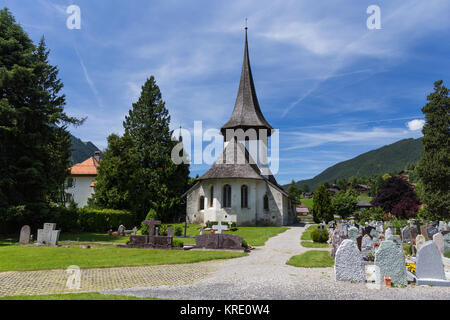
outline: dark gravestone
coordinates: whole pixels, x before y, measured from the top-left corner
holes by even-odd
[[[361,251],[362,243],[363,236],[359,236],[356,240],[358,249]]]
[[[371,226],[368,226],[364,228],[364,231],[363,236],[366,234],[370,236],[372,230],[375,230],[375,227]]]
[[[426,232],[428,237],[428,239],[432,240],[435,233],[436,235],[439,232],[437,227],[435,226],[429,226],[431,227],[426,228]]]
[[[196,248],[217,249],[230,249],[241,250],[243,249],[242,244],[242,238],[238,236],[230,234],[205,234],[196,236]]]

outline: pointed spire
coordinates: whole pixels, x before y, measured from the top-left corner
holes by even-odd
[[[239,87],[234,109],[230,119],[221,129],[221,132],[225,137],[226,129],[236,129],[241,128],[245,130],[250,128],[259,129],[268,129],[268,136],[270,136],[272,127],[270,125],[265,119],[261,111],[258,101],[252,75],[248,50],[247,24],[246,22],[245,33],[245,41],[244,56]]]

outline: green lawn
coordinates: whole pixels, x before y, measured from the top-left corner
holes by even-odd
[[[307,206],[310,211],[311,212],[313,208],[313,198],[304,198],[300,199],[301,203]]]
[[[246,240],[249,245],[254,246],[263,246],[268,239],[279,234],[289,229],[286,227],[238,227],[238,230],[234,231],[225,231],[224,233],[237,235],[241,237]],[[188,225],[187,236],[195,236],[200,234],[197,229],[201,227],[200,225]],[[195,238],[176,238],[182,241],[186,244],[195,244]],[[183,226],[183,233],[184,231],[184,224],[175,224],[171,224],[175,227],[179,225]]]
[[[55,247],[44,247],[22,246],[11,245],[0,247],[0,272],[7,271],[43,270],[52,269],[64,269],[71,265],[76,265],[82,268],[95,268],[150,265],[192,263],[209,260],[220,259],[226,259],[245,256],[248,253],[240,252],[218,251],[195,251],[173,250],[139,249],[118,248],[109,245],[94,247],[90,249]]]
[[[317,224],[313,224],[315,225],[311,225],[302,233],[301,240],[312,240],[310,235],[313,230],[318,228],[319,225]]]
[[[309,248],[330,248],[330,245],[327,243],[321,243],[309,241],[301,241],[301,245],[304,247]]]
[[[121,236],[111,236],[107,234],[101,233],[87,233],[89,232],[81,233],[63,233],[62,231],[60,236],[59,241],[68,241],[91,242],[98,242],[121,243],[126,243],[129,239],[129,237]]]
[[[309,268],[332,267],[334,264],[334,259],[330,256],[330,252],[326,251],[311,250],[299,255],[293,257],[285,263],[292,266]]]
[[[159,300],[155,298],[141,298],[133,296],[119,295],[115,295],[103,294],[95,292],[90,293],[81,293],[61,294],[45,295],[23,296],[14,296],[4,297],[0,298],[0,300]]]

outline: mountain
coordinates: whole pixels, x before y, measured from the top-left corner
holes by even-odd
[[[298,181],[297,184],[301,186],[306,183],[312,191],[321,183],[327,182],[331,183],[340,178],[350,178],[351,176],[368,177],[375,174],[379,174],[399,172],[403,170],[407,164],[417,162],[420,158],[423,147],[421,138],[415,139],[411,138],[398,141],[394,143],[362,154],[354,158],[338,163],[334,166],[330,167],[311,179]]]
[[[71,159],[71,163],[74,164],[79,163],[93,156],[95,151],[100,150],[91,142],[84,142],[78,138],[72,135],[71,136],[72,150]]]

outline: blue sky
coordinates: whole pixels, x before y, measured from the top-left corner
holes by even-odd
[[[141,86],[149,76],[154,75],[171,116],[171,127],[192,129],[196,120],[203,120],[203,129],[220,128],[228,119],[233,109],[239,82],[243,53],[245,18],[248,18],[250,59],[258,97],[264,115],[272,126],[280,130],[280,169],[276,177],[281,184],[295,180],[311,178],[333,164],[401,139],[421,137],[420,120],[424,120],[421,109],[436,80],[442,79],[448,88],[450,40],[450,0],[397,0],[265,1],[201,1],[93,0],[87,1],[3,0],[1,6],[7,6],[35,43],[43,34],[51,51],[50,62],[58,66],[67,99],[66,111],[71,115],[88,118],[83,126],[70,129],[73,134],[85,141],[89,140],[102,149],[106,147],[106,137],[112,133],[123,133],[122,121],[139,95]],[[68,30],[66,8],[73,3],[81,8],[81,30]],[[378,5],[381,10],[381,30],[369,30],[366,25],[368,5]],[[191,165],[191,175],[204,173],[209,165]]]

